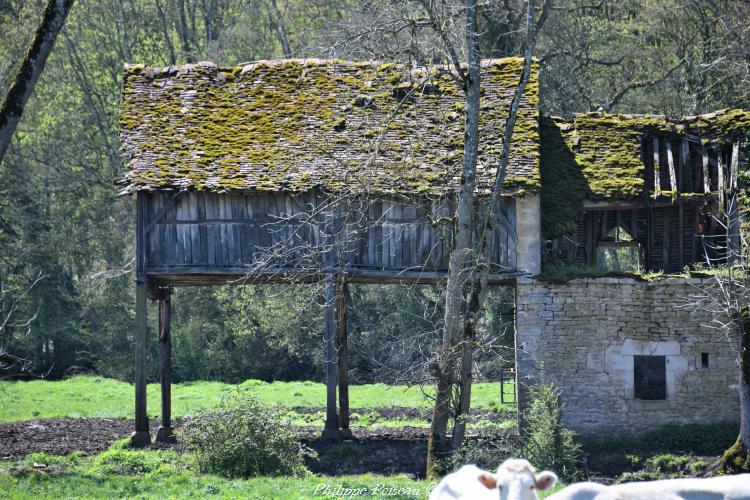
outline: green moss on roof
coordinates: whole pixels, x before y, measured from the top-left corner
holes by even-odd
[[[616,199],[631,198],[643,195],[645,187],[645,166],[642,159],[642,145],[644,137],[655,134],[672,136],[678,138],[686,133],[701,137],[704,141],[715,140],[733,141],[740,135],[746,136],[750,130],[750,112],[742,110],[722,110],[711,114],[688,117],[678,120],[669,120],[661,116],[590,113],[574,115],[572,120],[552,118],[550,123],[558,128],[562,139],[569,149],[587,185],[587,196],[594,199]],[[548,170],[554,168],[555,158],[542,158],[542,162],[548,162]]]
[[[462,156],[464,95],[444,68],[410,70],[395,64],[310,60],[286,60],[254,63],[243,67],[219,68],[210,63],[166,68],[148,68],[141,65],[126,66],[120,120],[123,153],[128,161],[123,192],[168,188],[223,190],[302,190],[320,186],[331,189],[376,190],[387,192],[444,192],[458,186]],[[512,94],[522,70],[521,58],[483,61],[478,191],[491,187],[502,142],[502,131]],[[508,189],[536,190],[539,186],[538,83],[536,66],[520,107],[506,183]]]
[[[542,232],[546,238],[553,238],[574,231],[577,217],[583,207],[583,200],[611,200],[645,198],[645,166],[642,153],[643,139],[653,134],[670,136],[677,140],[686,134],[699,137],[704,141],[731,142],[750,135],[750,111],[731,109],[708,114],[672,120],[659,116],[592,113],[574,115],[571,119],[544,117],[541,121],[541,174]],[[661,191],[662,196],[676,198],[677,192]],[[680,193],[683,198],[691,193]]]

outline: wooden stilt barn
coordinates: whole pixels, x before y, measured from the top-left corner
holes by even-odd
[[[136,195],[136,226],[135,445],[150,443],[146,401],[147,299],[159,301],[160,372],[162,387],[162,422],[156,440],[172,440],[170,415],[170,294],[175,286],[286,282],[325,282],[326,292],[325,332],[327,409],[324,437],[334,439],[348,435],[347,349],[344,287],[349,283],[440,283],[445,280],[451,247],[454,194],[459,184],[463,139],[463,94],[447,68],[412,69],[390,64],[311,60],[283,60],[221,69],[210,63],[160,68],[129,65],[125,70],[121,124],[122,150],[128,166],[121,193]],[[519,273],[540,271],[538,81],[534,73],[522,100],[505,187],[504,210],[499,220],[494,221],[490,249],[490,282],[510,285]],[[521,59],[483,61],[477,208],[481,213],[485,195],[494,179],[509,102],[521,72]]]

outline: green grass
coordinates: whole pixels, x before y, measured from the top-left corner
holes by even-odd
[[[0,382],[0,422],[7,422],[34,419],[69,417],[133,418],[134,390],[131,384],[115,380],[92,376],[77,376],[61,381],[36,380],[32,381]],[[289,408],[300,407],[325,407],[325,384],[311,382],[276,382],[270,383],[254,380],[249,380],[237,386],[218,382],[189,382],[172,385],[172,415],[176,418],[192,414],[200,410],[217,407],[226,393],[236,387],[243,393],[255,396],[268,404]],[[382,384],[350,386],[350,407],[358,408],[414,407],[421,408],[431,408],[431,400],[423,395],[420,387],[390,386]],[[475,383],[472,388],[472,407],[513,411],[514,405],[499,405],[500,383]],[[150,384],[148,388],[149,416],[157,416],[159,411],[160,391],[158,384]],[[429,387],[428,394],[434,391]]]
[[[312,498],[340,498],[335,490],[324,491],[326,486],[365,490],[369,498],[415,498],[424,496],[429,483],[415,480],[403,475],[385,477],[372,474],[352,476],[329,477],[309,475],[305,477],[262,477],[246,479],[231,479],[198,473],[191,468],[189,455],[179,455],[172,452],[111,450],[92,457],[83,457],[75,454],[67,457],[53,457],[37,453],[18,463],[0,462],[0,490],[5,499],[113,498],[275,498],[303,499]],[[383,488],[400,489],[406,494],[394,495],[377,495]],[[33,468],[34,463],[47,465],[45,468]]]
[[[189,454],[179,454],[169,451],[142,451],[122,450],[114,448],[88,458],[79,453],[61,457],[51,456],[40,453],[34,454],[19,462],[0,461],[0,489],[3,499],[113,498],[234,498],[271,499],[378,498],[401,499],[424,498],[435,483],[414,480],[405,475],[383,476],[372,474],[332,477],[309,475],[302,477],[261,477],[245,479],[229,479],[217,476],[201,474],[195,471]],[[562,488],[558,486],[553,490],[541,493],[542,498]],[[343,492],[344,488],[360,491],[355,494]]]

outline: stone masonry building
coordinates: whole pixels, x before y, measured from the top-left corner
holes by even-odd
[[[465,97],[450,67],[417,68],[390,63],[290,59],[223,68],[207,62],[177,67],[126,66],[120,122],[122,151],[127,166],[119,193],[136,196],[136,445],[150,442],[146,402],[147,298],[159,301],[160,374],[162,385],[162,425],[158,439],[172,439],[170,410],[170,305],[173,286],[325,282],[326,294],[325,331],[327,401],[326,437],[346,436],[349,428],[345,289],[348,283],[445,283],[454,242],[456,194],[462,182]],[[502,193],[502,213],[488,225],[486,257],[490,284],[516,287],[517,375],[521,386],[543,377],[561,388],[565,422],[579,432],[592,434],[626,430],[640,432],[667,423],[705,423],[738,419],[737,369],[731,341],[704,326],[710,321],[688,299],[698,282],[673,278],[649,282],[635,277],[644,271],[670,273],[727,262],[739,243],[739,226],[720,224],[747,183],[749,112],[736,109],[670,120],[665,116],[585,113],[562,118],[540,115],[538,66],[536,62],[520,102]],[[521,58],[483,60],[475,199],[476,214],[485,214],[498,171],[504,126],[524,64]],[[550,269],[594,269],[608,276],[554,283],[544,278]],[[480,233],[480,215],[474,220],[474,243]]]
[[[712,320],[693,302],[698,288],[707,285],[702,279],[669,278],[650,282],[629,278],[582,278],[559,284],[525,278],[517,281],[518,374],[521,382],[540,378],[552,381],[562,391],[563,417],[566,424],[582,434],[599,434],[646,431],[668,424],[711,423],[739,420],[739,405],[737,388],[738,372],[735,353],[729,339],[721,332],[707,328]],[[665,384],[661,394],[640,395],[636,387],[636,367],[641,361],[650,359],[665,363],[655,368],[663,371]]]

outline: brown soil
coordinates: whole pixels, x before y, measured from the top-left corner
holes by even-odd
[[[403,473],[418,477],[424,475],[426,448],[429,429],[416,427],[382,428],[353,427],[353,440],[342,443],[324,442],[320,440],[321,429],[316,427],[298,428],[300,441],[318,453],[318,459],[309,461],[308,466],[313,472],[332,475],[351,474],[370,472],[385,474]],[[79,450],[89,454],[104,451],[116,440],[129,436],[135,426],[132,420],[93,418],[78,419],[63,418],[59,419],[35,420],[0,424],[0,459],[20,459],[31,453],[40,452],[57,455],[63,455]],[[180,444],[163,444],[153,443],[152,448],[183,450]],[[151,423],[151,437],[156,435],[159,422],[155,418]],[[396,414],[388,409],[384,416],[393,418]],[[176,422],[174,427],[179,428],[181,422]]]
[[[0,459],[18,459],[35,452],[43,452],[56,455],[63,455],[78,450],[88,453],[93,453],[106,450],[114,441],[130,435],[134,427],[134,422],[129,420],[91,418],[80,419],[63,418],[59,419],[34,420],[0,424]],[[157,421],[153,421],[151,427],[151,432],[154,436],[159,425]]]

